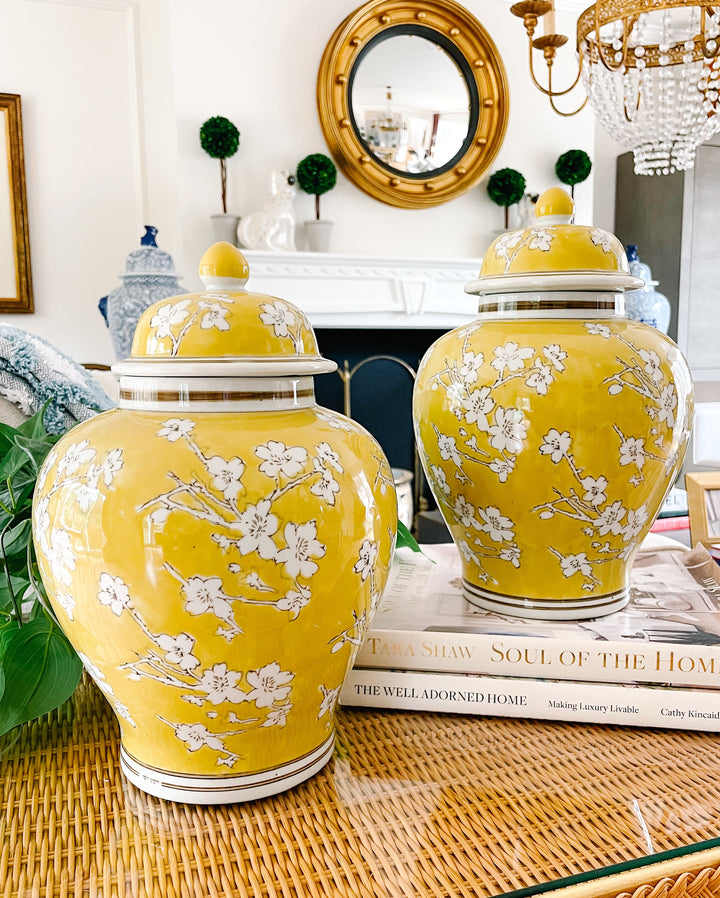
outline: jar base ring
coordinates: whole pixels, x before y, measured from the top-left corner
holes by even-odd
[[[329,738],[318,747],[300,758],[279,767],[257,773],[234,776],[223,776],[179,774],[149,766],[138,761],[121,746],[120,755],[121,770],[127,779],[142,791],[163,799],[192,804],[209,805],[251,801],[285,791],[301,783],[319,771],[328,761],[332,755],[335,743],[334,729]]]
[[[463,596],[472,604],[486,610],[516,617],[551,620],[581,620],[604,616],[621,610],[629,601],[629,589],[626,587],[613,593],[598,596],[575,599],[542,599],[505,595],[489,591],[463,578]]]

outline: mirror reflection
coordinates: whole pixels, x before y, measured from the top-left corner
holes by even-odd
[[[421,176],[426,173],[434,173],[446,166],[463,150],[469,133],[471,110],[471,99],[466,80],[453,57],[440,44],[419,35],[399,34],[373,43],[354,68],[351,96],[351,112],[357,136],[376,158],[391,169]]]

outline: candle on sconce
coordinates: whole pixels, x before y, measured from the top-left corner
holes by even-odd
[[[552,8],[543,16],[543,25],[544,35],[549,35],[557,33],[556,32],[555,11],[554,2]]]

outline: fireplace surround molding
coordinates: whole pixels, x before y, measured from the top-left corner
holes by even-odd
[[[283,253],[242,249],[250,268],[249,290],[283,297],[304,310],[314,328],[422,328],[451,329],[473,320],[477,312],[477,297],[464,293],[464,285],[476,278],[482,259],[420,259],[307,252]]]

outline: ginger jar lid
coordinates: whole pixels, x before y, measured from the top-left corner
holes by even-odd
[[[484,258],[478,279],[465,286],[466,293],[489,294],[540,291],[567,291],[586,290],[614,292],[635,289],[642,285],[642,281],[631,274],[624,246],[615,236],[602,229],[573,224],[574,202],[570,195],[558,186],[545,191],[538,200],[535,211],[536,224],[531,227],[507,232],[494,240]]]
[[[126,260],[125,272],[119,276],[125,278],[145,277],[149,275],[163,275],[174,278],[180,278],[174,267],[173,259],[171,255],[158,247],[156,240],[158,229],[150,225],[145,225],[145,232],[141,239],[139,248],[129,253]]]
[[[268,376],[311,375],[335,370],[337,365],[320,354],[315,334],[305,314],[296,306],[286,300],[263,294],[250,292],[245,288],[250,273],[247,261],[239,249],[226,241],[211,245],[200,261],[199,275],[206,288],[202,293],[184,294],[159,300],[145,310],[136,326],[130,358],[112,366],[113,371],[122,375],[155,375],[160,376],[193,375]]]

